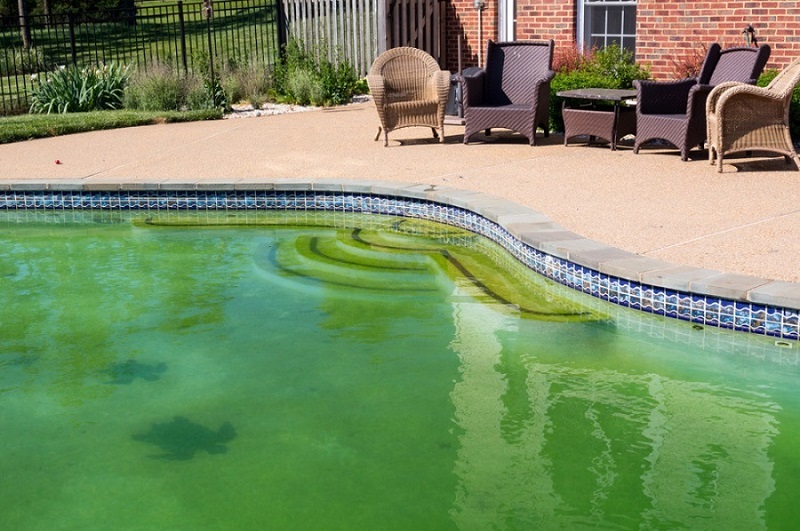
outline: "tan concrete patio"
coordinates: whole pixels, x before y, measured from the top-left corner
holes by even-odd
[[[800,283],[800,172],[781,158],[732,160],[720,175],[700,151],[694,160],[683,163],[675,149],[649,149],[635,156],[627,145],[613,152],[606,146],[563,145],[563,136],[553,134],[533,148],[521,137],[500,132],[485,142],[462,143],[464,127],[448,126],[444,145],[433,141],[428,130],[414,128],[391,133],[389,147],[374,141],[378,120],[371,102],[346,107],[282,115],[195,123],[162,125],[79,134],[0,146],[0,187],[16,183],[137,183],[142,182],[217,183],[320,179],[375,180],[439,185],[488,193],[531,207],[567,228],[582,235],[641,255],[684,265]]]

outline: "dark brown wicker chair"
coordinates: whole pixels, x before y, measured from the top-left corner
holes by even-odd
[[[400,47],[386,50],[376,58],[366,78],[377,109],[380,125],[375,140],[377,141],[383,129],[384,135],[384,145],[388,146],[388,133],[400,128],[418,126],[432,128],[434,138],[444,139],[444,116],[450,84],[450,72],[441,70],[435,59],[423,50],[409,47]]]
[[[531,145],[535,145],[537,127],[543,127],[545,137],[549,136],[550,83],[555,74],[552,68],[554,41],[523,41],[496,43],[489,40],[485,69],[469,76],[459,76],[462,87],[465,126],[464,143],[468,143],[471,136],[484,129],[487,135],[491,134],[491,128],[503,128],[515,131],[525,136]]]
[[[783,155],[787,160],[792,159],[800,170],[800,160],[792,140],[789,127],[789,112],[794,88],[800,83],[800,58],[787,67],[766,87],[758,87],[734,82],[720,84],[710,93],[707,103],[708,136],[709,142],[709,159],[712,164],[718,159],[718,171],[722,172],[723,156],[739,152],[766,151]]]
[[[637,92],[636,117],[637,121],[634,153],[638,153],[641,145],[656,139],[665,140],[680,149],[681,159],[687,160],[690,149],[697,146],[702,150],[706,137],[706,102],[709,92],[719,83],[733,81],[750,84],[755,84],[765,66],[770,54],[770,48],[767,44],[756,48],[737,47],[722,50],[719,44],[714,43],[709,47],[699,77],[675,81],[663,82],[639,80],[633,82]]]

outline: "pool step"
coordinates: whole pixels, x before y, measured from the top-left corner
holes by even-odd
[[[462,302],[468,299],[537,320],[559,321],[584,321],[603,320],[603,316],[573,301],[553,295],[549,280],[533,275],[520,264],[513,261],[505,267],[500,267],[474,235],[463,231],[441,232],[431,235],[410,224],[387,230],[386,226],[377,230],[347,229],[324,231],[313,235],[302,234],[293,239],[281,240],[269,253],[270,266],[262,266],[286,279],[306,284],[342,288],[349,293],[390,293],[395,296],[443,293],[452,294],[455,282],[457,298]]]
[[[330,286],[337,286],[351,290],[375,292],[389,292],[399,295],[426,292],[438,292],[442,290],[442,280],[435,263],[428,256],[371,249],[353,239],[351,231],[339,231],[323,235],[302,235],[293,240],[280,242],[273,250],[271,259],[280,274],[302,282],[318,283]]]

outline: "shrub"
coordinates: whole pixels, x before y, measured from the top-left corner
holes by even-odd
[[[790,105],[789,114],[789,125],[792,138],[796,140],[800,140],[800,85],[794,88]],[[757,83],[758,86],[765,87],[778,75],[779,71],[771,69],[765,71],[760,77]]]
[[[337,57],[336,62],[322,61],[319,65],[319,75],[321,83],[322,95],[321,95],[325,102],[335,105],[347,103],[351,100],[355,90],[358,79],[353,68],[348,62],[344,61]]]
[[[632,52],[620,48],[615,43],[602,49],[596,50],[593,54],[591,60],[584,66],[591,72],[595,72],[614,81],[615,88],[624,89],[632,87],[632,82],[637,79],[647,79],[650,77],[649,70],[635,63]]]
[[[136,72],[133,76],[125,95],[124,104],[126,108],[149,111],[157,111],[180,110],[186,105],[186,95],[189,91],[189,81],[177,73],[170,65],[163,63],[152,64],[146,72]]]
[[[672,78],[677,79],[681,79],[695,77],[699,76],[702,66],[708,51],[708,47],[704,42],[698,47],[693,47],[679,53],[671,60],[672,74]]]
[[[126,108],[149,111],[179,111],[217,109],[225,106],[224,94],[218,81],[211,82],[193,74],[183,74],[167,63],[159,63],[152,65],[146,72],[138,72],[133,76],[130,84],[125,93],[124,103]]]
[[[259,108],[268,98],[270,90],[270,81],[267,68],[258,62],[245,61],[241,63],[229,59],[223,66],[220,76],[220,83],[227,102],[232,103],[243,101],[249,101],[255,108]]]
[[[128,67],[111,62],[108,66],[102,64],[81,69],[74,67],[61,67],[40,77],[33,75],[34,85],[32,90],[30,111],[34,113],[62,113],[117,109],[122,107],[124,92],[129,80]]]
[[[584,88],[602,88],[625,89],[632,87],[632,82],[637,79],[648,79],[650,75],[648,69],[635,63],[631,52],[619,48],[615,43],[605,48],[592,50],[582,55],[575,50],[562,52],[556,60],[554,66],[558,70],[551,84],[551,95],[550,126],[553,131],[564,131],[564,126],[561,111],[563,99],[555,95],[560,91]]]
[[[369,94],[369,87],[366,78],[361,78],[355,82],[353,89],[353,95],[358,95]]]
[[[287,97],[294,103],[302,105],[309,105],[312,101],[312,89],[316,95],[320,95],[322,91],[317,79],[315,79],[310,70],[300,69],[296,69],[287,73],[287,78],[285,82],[286,92]],[[318,87],[313,87],[316,83]]]
[[[228,107],[228,105],[225,94],[218,77],[211,79],[205,79],[203,83],[203,88],[205,95],[205,103],[203,108],[214,109],[224,109]]]
[[[272,76],[272,92],[276,100],[301,104],[324,105],[335,105],[349,102],[356,90],[358,80],[352,67],[346,60],[342,60],[337,52],[333,61],[326,59],[329,55],[327,46],[321,45],[311,52],[307,52],[300,41],[292,40],[284,48],[283,60],[274,70]]]

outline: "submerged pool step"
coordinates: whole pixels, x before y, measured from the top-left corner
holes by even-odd
[[[298,235],[294,238],[278,241],[274,247],[260,253],[261,268],[273,275],[309,286],[327,286],[340,288],[349,293],[390,293],[395,296],[448,292],[456,296],[462,303],[468,300],[495,306],[499,309],[534,319],[553,321],[583,321],[600,320],[604,317],[568,300],[553,296],[540,280],[530,275],[515,275],[486,257],[484,251],[476,247],[473,234],[431,235],[384,229],[380,230],[345,229]],[[457,289],[453,294],[454,282]]]
[[[390,292],[397,294],[428,292],[439,292],[442,288],[442,278],[438,272],[435,264],[429,257],[372,250],[361,245],[348,243],[349,233],[339,231],[334,235],[317,236],[303,235],[293,240],[280,242],[271,252],[273,266],[283,275],[307,282],[314,282],[361,291]]]

